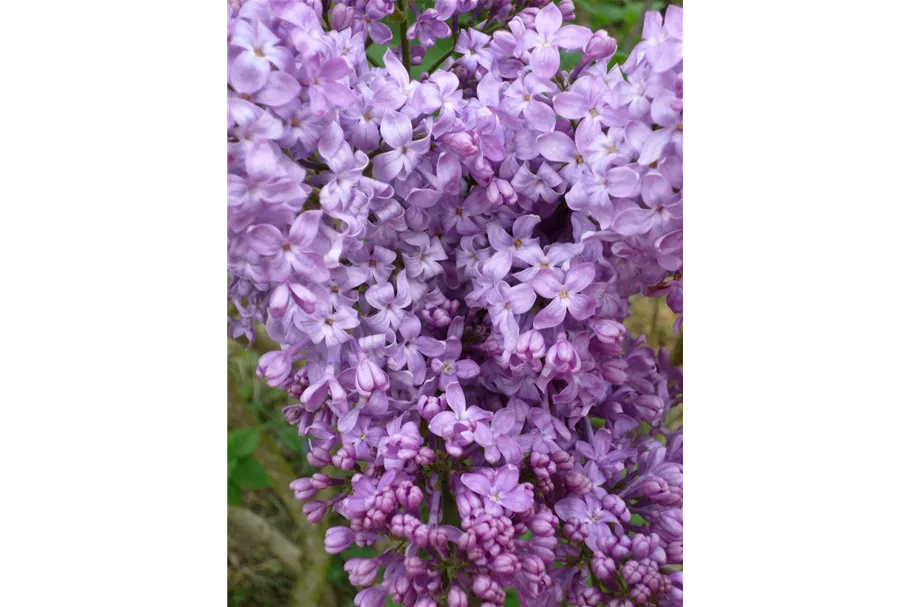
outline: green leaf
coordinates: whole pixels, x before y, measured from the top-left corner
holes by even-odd
[[[242,497],[241,490],[236,484],[229,480],[228,483],[228,505],[240,505],[242,502]]]
[[[246,427],[230,432],[228,436],[228,450],[229,456],[240,459],[248,456],[252,454],[258,444],[259,432],[259,427]]]
[[[506,593],[507,597],[503,607],[521,607],[519,602],[517,598],[516,590],[514,588],[510,588]]]
[[[243,400],[248,401],[251,399],[253,392],[253,385],[248,383],[244,383],[239,390],[240,395]]]
[[[634,525],[641,526],[645,525],[645,519],[637,514],[632,514],[630,518],[630,523]]]
[[[239,460],[232,476],[232,480],[242,488],[258,489],[269,487],[269,479],[260,463],[254,459],[249,458]]]
[[[581,59],[581,53],[577,51],[562,54],[561,59],[560,69],[569,71],[576,67]]]

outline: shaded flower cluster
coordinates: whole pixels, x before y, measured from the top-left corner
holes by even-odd
[[[409,607],[503,605],[511,588],[525,607],[682,605],[682,429],[665,426],[669,409],[682,402],[682,371],[624,328],[631,295],[666,296],[672,311],[682,315],[682,8],[645,15],[642,39],[622,65],[610,65],[618,44],[605,33],[574,25],[571,1],[438,0],[431,9],[392,0],[251,0],[228,2],[228,296],[238,313],[230,318],[229,334],[254,340],[258,322],[282,348],[262,356],[256,373],[293,397],[284,415],[309,441],[308,463],[320,471],[291,485],[311,523],[332,513],[345,523],[328,529],[324,548],[338,554],[353,545],[376,546],[376,557],[350,559],[345,566],[361,607],[380,607],[391,601]],[[400,23],[407,44],[385,50],[380,68],[367,56],[368,45],[388,45]],[[451,36],[453,51],[418,75],[428,48]],[[572,71],[560,70],[561,51],[577,51],[582,58]]]

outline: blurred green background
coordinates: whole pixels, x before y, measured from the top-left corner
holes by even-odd
[[[326,527],[341,523],[332,512],[318,525],[308,524],[288,485],[295,479],[313,474],[305,458],[305,447],[295,428],[285,422],[280,410],[290,401],[284,392],[270,388],[254,374],[259,354],[275,347],[262,332],[253,349],[245,350],[246,340],[228,341],[228,606],[233,607],[322,607],[351,606],[357,590],[349,584],[343,565],[349,557],[374,555],[374,549],[353,547],[338,555],[327,555],[322,547]],[[618,42],[618,51],[612,63],[622,63],[638,39],[645,10],[663,10],[668,3],[682,5],[682,1],[667,2],[575,0],[576,23],[607,30]],[[675,317],[662,299],[635,298],[631,299],[632,313],[626,324],[633,335],[645,334],[650,346],[673,348],[678,339],[672,328]],[[430,48],[421,65],[425,70],[452,49],[448,39]],[[372,46],[367,53],[380,63],[385,47]],[[564,56],[563,66],[566,70],[578,62],[578,54]],[[519,607],[514,596],[509,596],[506,607]],[[398,27],[392,28],[396,38],[391,45],[397,45]],[[682,419],[682,407],[672,413]]]

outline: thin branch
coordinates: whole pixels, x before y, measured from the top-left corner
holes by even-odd
[[[410,49],[410,45],[406,35],[409,26],[408,7],[405,0],[397,0],[398,7],[401,12],[401,21],[399,25],[400,43],[402,63],[410,77],[411,62]]]
[[[228,520],[232,535],[235,529],[249,539],[268,548],[280,563],[287,573],[295,577],[301,574],[301,561],[302,550],[287,539],[267,521],[247,508],[228,506]]]

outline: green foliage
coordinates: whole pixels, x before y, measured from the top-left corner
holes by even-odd
[[[228,505],[240,505],[242,501],[241,489],[262,489],[269,486],[269,479],[261,464],[252,457],[258,443],[260,430],[256,427],[246,427],[228,433]]]

